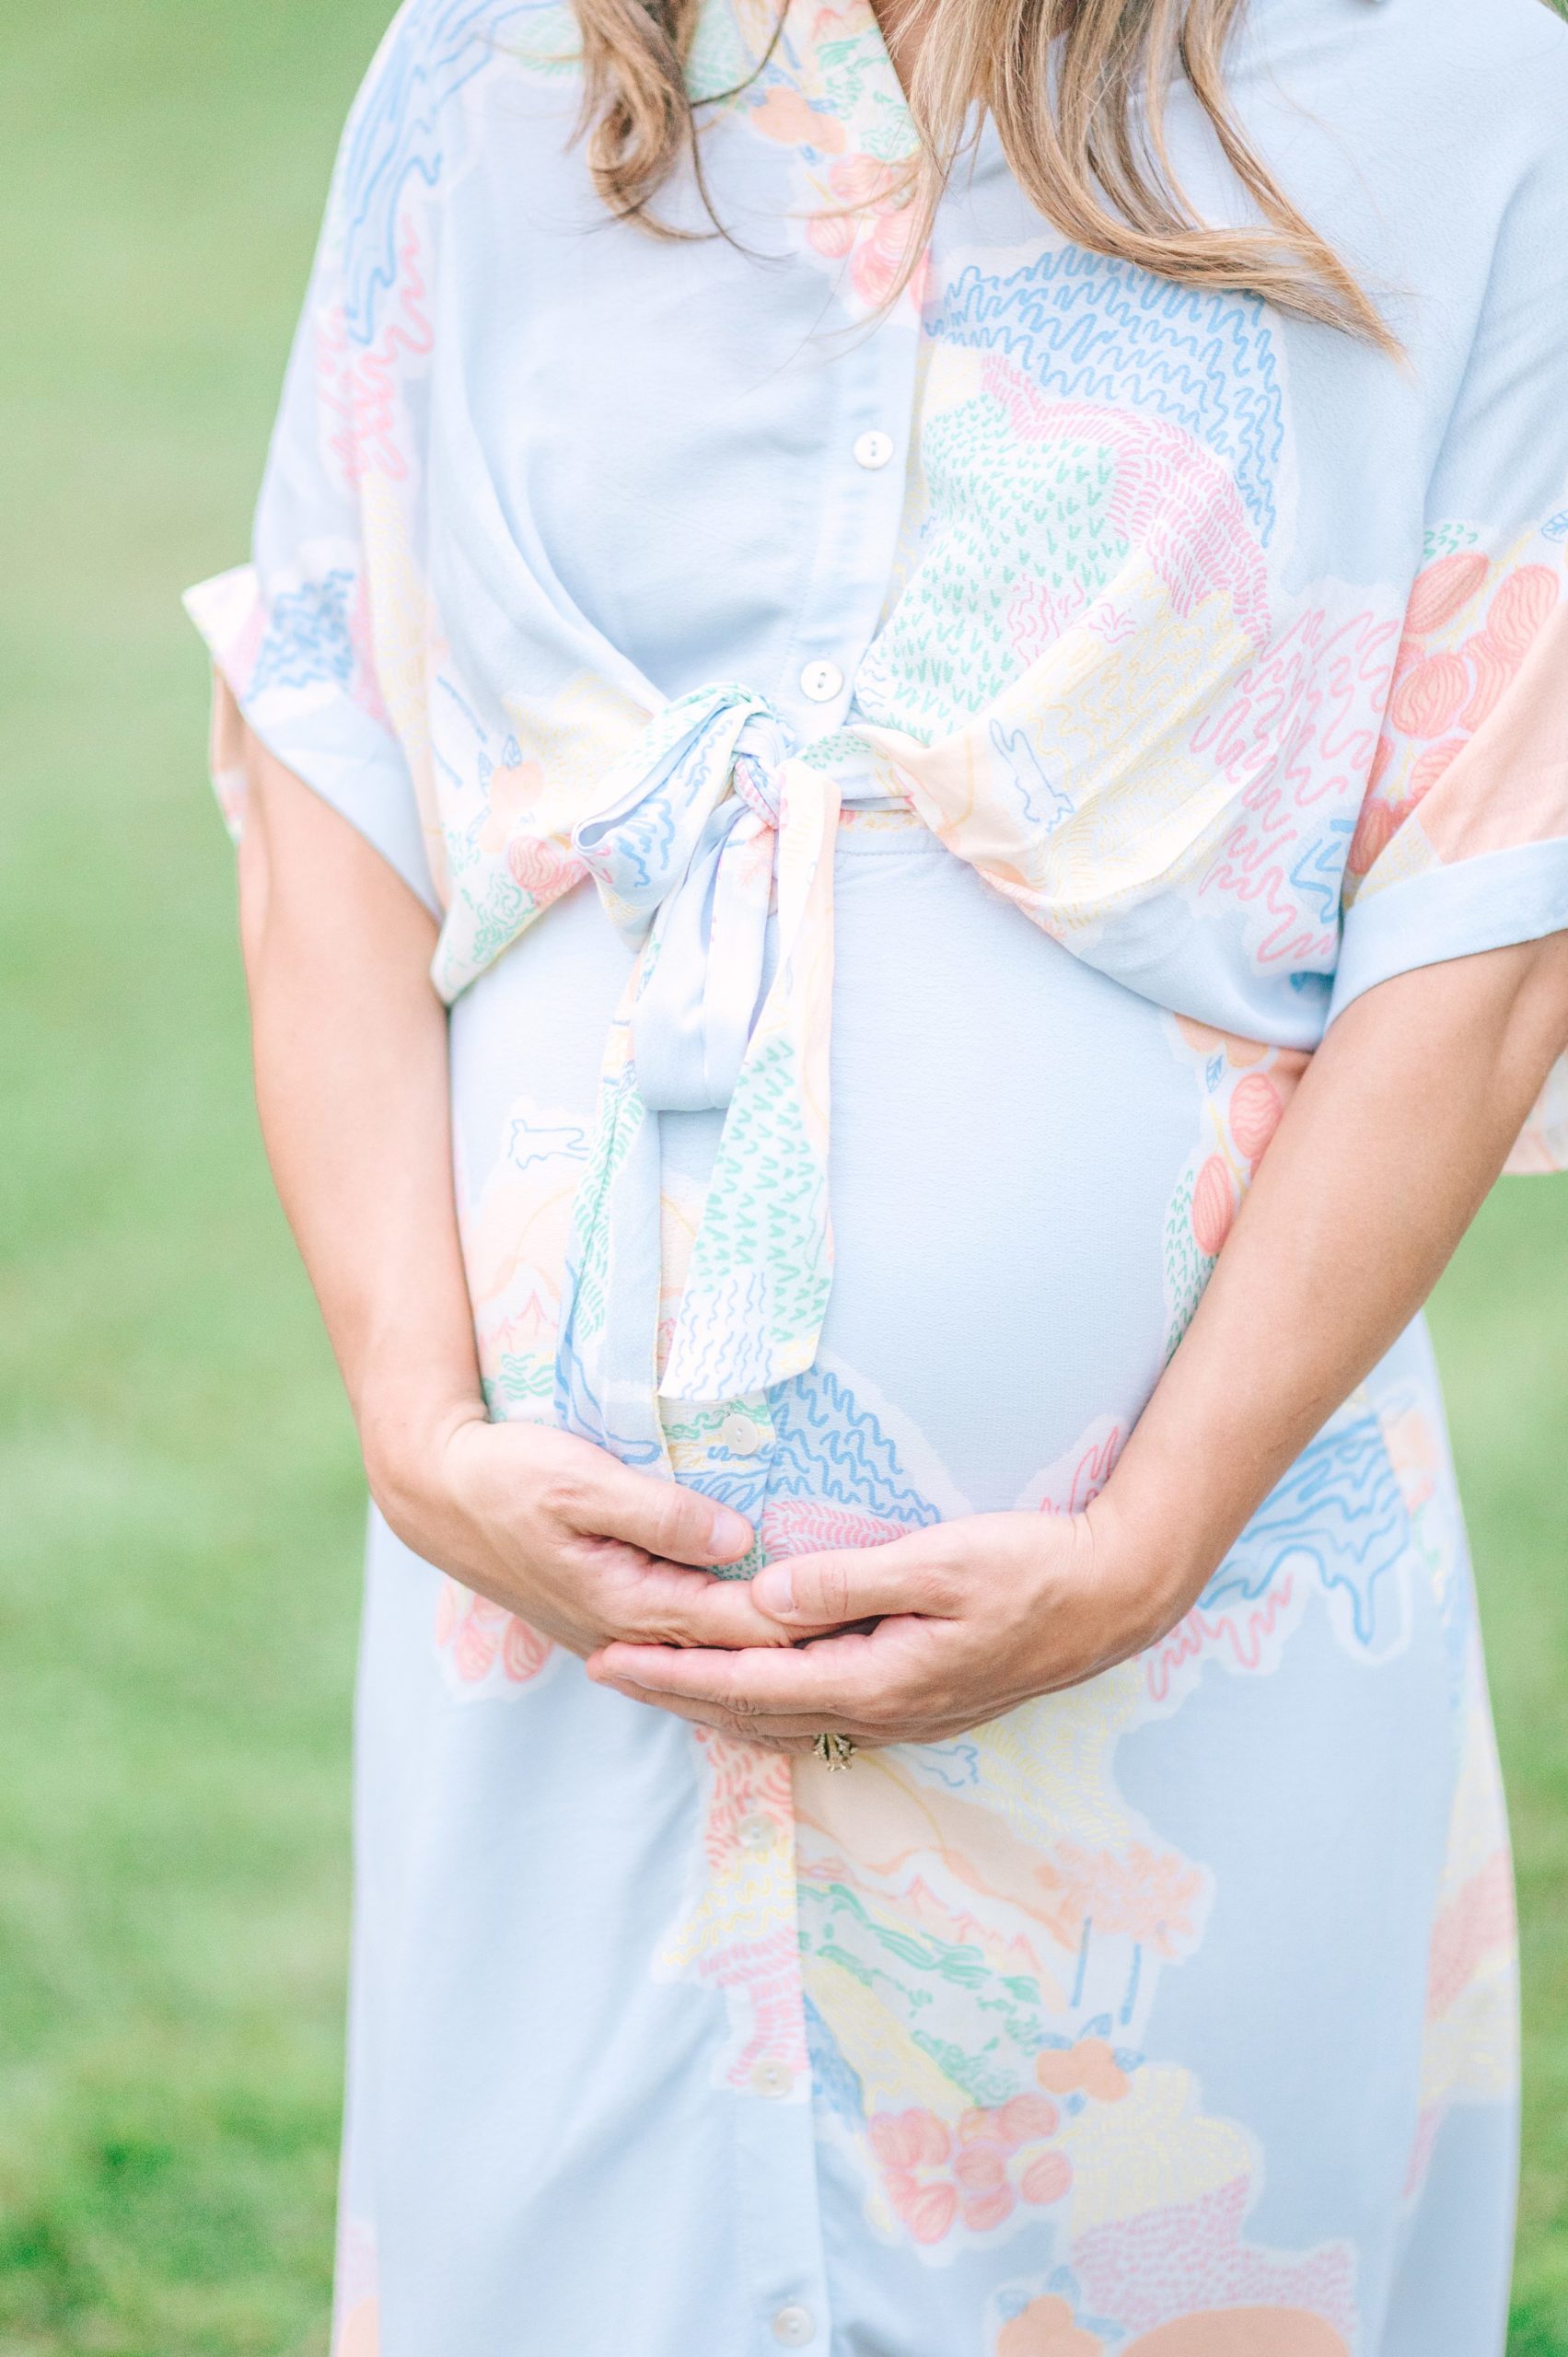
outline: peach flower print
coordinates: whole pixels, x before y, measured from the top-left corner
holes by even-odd
[[[1450,552],[1425,567],[1413,583],[1392,679],[1387,726],[1374,758],[1367,794],[1346,861],[1353,879],[1365,876],[1469,738],[1491,714],[1559,601],[1558,583],[1548,565],[1530,562],[1504,570],[1477,550]],[[1491,600],[1477,628],[1458,637],[1459,619],[1489,588]],[[1418,751],[1394,788],[1388,774],[1400,741]],[[1430,638],[1446,632],[1453,643],[1433,646]]]
[[[850,275],[856,294],[868,309],[876,310],[891,298],[906,260],[918,216],[912,203],[912,189],[908,168],[889,165],[859,152],[834,163],[829,174],[831,206],[814,215],[807,226],[807,238],[815,252],[830,260],[850,259]],[[922,273],[919,269],[911,290],[918,304]]]
[[[869,2124],[869,2137],[892,2208],[915,2241],[927,2247],[940,2242],[958,2221],[973,2235],[986,2234],[1004,2224],[1022,2204],[1044,2208],[1063,2200],[1072,2185],[1072,2169],[1064,2154],[1051,2145],[1062,2119],[1057,2104],[1045,2095],[1027,2091],[996,2107],[966,2109],[952,2128],[923,2107],[875,2116]]]
[[[497,1672],[503,1686],[519,1686],[533,1680],[544,1666],[552,1651],[550,1642],[528,1624],[487,1598],[472,1594],[448,1576],[443,1583],[436,1608],[436,1642],[459,1682],[469,1689],[482,1686]]]
[[[779,85],[750,110],[749,127],[782,145],[813,148],[829,155],[842,154],[846,140],[842,124],[833,113],[813,107],[800,90]]]
[[[1176,1016],[1177,1027],[1191,1051],[1205,1059],[1224,1058],[1224,1077],[1207,1098],[1206,1116],[1217,1146],[1202,1160],[1193,1178],[1188,1216],[1198,1252],[1212,1260],[1223,1249],[1247,1189],[1274,1135],[1309,1057],[1302,1051],[1277,1049],[1214,1029],[1185,1016]]]
[[[1054,2295],[1030,2301],[1026,2309],[1005,2324],[996,2342],[996,2357],[1101,2357],[1103,2344],[1098,2338],[1076,2326],[1067,2303]]]

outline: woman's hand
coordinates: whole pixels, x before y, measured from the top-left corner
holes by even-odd
[[[427,909],[343,818],[248,736],[249,792],[240,856],[241,919],[253,1014],[258,1102],[278,1189],[317,1290],[358,1426],[373,1494],[390,1526],[416,1552],[580,1655],[618,1638],[677,1645],[787,1644],[790,1634],[758,1610],[744,1582],[714,1580],[698,1567],[738,1562],[752,1541],[749,1524],[668,1480],[632,1471],[587,1442],[536,1425],[486,1422],[454,1197],[447,1016],[428,979],[436,930]]]
[[[675,1651],[656,1643],[613,1643],[589,1659],[589,1675],[620,1692],[776,1748],[804,1753],[825,1729],[844,1733],[863,1747],[940,1740],[983,1723],[1038,1695],[1077,1683],[1139,1651],[1179,1620],[1202,1585],[1202,1576],[1162,1564],[1123,1527],[1109,1492],[1085,1514],[1003,1513],[936,1524],[879,1547],[813,1554],[770,1565],[750,1584],[753,1602],[796,1642],[791,1651]],[[838,1631],[801,1643],[827,1624]]]
[[[1253,1179],[1207,1289],[1099,1499],[1079,1516],[1002,1514],[938,1525],[878,1549],[810,1556],[771,1567],[754,1582],[754,1601],[800,1636],[810,1620],[882,1616],[873,1629],[831,1635],[790,1653],[723,1654],[613,1643],[591,1658],[590,1674],[648,1702],[795,1750],[833,1728],[866,1744],[933,1739],[992,1719],[1022,1701],[1082,1680],[1152,1643],[1182,1617],[1276,1482],[1413,1317],[1499,1169],[1568,1034],[1568,930],[1542,938],[1414,969],[1370,988],[1330,1025]]]
[[[588,1442],[538,1424],[488,1422],[477,1408],[463,1408],[435,1428],[430,1441],[411,1446],[406,1419],[394,1438],[366,1432],[366,1457],[377,1504],[393,1529],[413,1550],[581,1657],[614,1641],[657,1647],[788,1646],[796,1632],[760,1611],[746,1580],[714,1579],[707,1567],[738,1562],[752,1543],[752,1527],[740,1515],[667,1480],[632,1470]]]

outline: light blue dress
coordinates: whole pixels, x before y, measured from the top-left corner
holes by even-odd
[[[408,0],[353,114],[264,488],[253,564],[191,594],[223,679],[215,769],[237,826],[236,714],[368,836],[440,919],[465,1250],[492,1413],[553,1420],[744,1508],[769,1558],[991,1509],[1074,1510],[1095,1496],[1181,1333],[1309,1054],[1343,1004],[1401,970],[1568,927],[1568,34],[1533,0],[1260,0],[1233,53],[1236,102],[1282,180],[1386,305],[1407,364],[1237,294],[1197,295],[1073,247],[1025,204],[990,134],[956,180],[907,286],[909,115],[865,0],[791,0],[778,41],[752,0],[706,0],[691,65],[719,238],[683,183],[659,203],[693,238],[662,242],[603,216],[573,133],[581,91],[564,6]],[[372,1525],[358,1721],[357,1913],[337,2326],[339,2357],[1495,2357],[1503,2343],[1515,2183],[1515,1962],[1508,1850],[1465,1543],[1427,1341],[1417,1325],[1318,1437],[1177,1630],[1136,1661],[946,1744],[863,1754],[837,1777],[633,1705]],[[1239,205],[1194,107],[1175,103],[1174,154],[1202,208]],[[1521,1168],[1568,1159],[1568,1092],[1559,1073],[1518,1150]]]

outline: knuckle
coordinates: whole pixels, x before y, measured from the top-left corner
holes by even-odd
[[[626,1619],[635,1627],[640,1643],[673,1648],[684,1647],[691,1642],[690,1635],[667,1609],[641,1606],[633,1599],[626,1608]]]
[[[664,1554],[679,1554],[696,1538],[697,1511],[693,1501],[679,1489],[665,1485],[648,1502],[645,1522],[647,1543],[653,1550]]]
[[[844,1703],[846,1713],[888,1741],[896,1739],[892,1732],[923,1711],[923,1700],[905,1685],[896,1691],[885,1693],[870,1690],[856,1693]]]
[[[934,1607],[946,1609],[957,1601],[959,1583],[954,1567],[947,1559],[937,1558],[922,1567],[917,1585],[923,1600]]]
[[[840,1560],[830,1560],[823,1567],[819,1579],[819,1593],[824,1617],[830,1620],[843,1620],[852,1616],[852,1584],[848,1566]]]
[[[536,1492],[537,1504],[551,1519],[576,1527],[583,1520],[588,1499],[587,1486],[577,1469],[565,1466],[552,1467],[541,1478]]]

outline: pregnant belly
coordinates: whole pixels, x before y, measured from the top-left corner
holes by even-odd
[[[1103,1478],[1192,1307],[1301,1062],[1182,1022],[1097,973],[1038,930],[921,830],[846,830],[838,863],[830,1162],[836,1271],[817,1374],[790,1387],[800,1450],[867,1452],[941,1514],[1046,1503],[1080,1504]],[[464,1233],[485,1378],[500,1412],[546,1415],[572,1194],[587,1143],[605,1034],[630,958],[587,889],[550,913],[453,1010],[454,1099]],[[691,1235],[722,1116],[664,1115],[666,1264],[677,1275]]]

